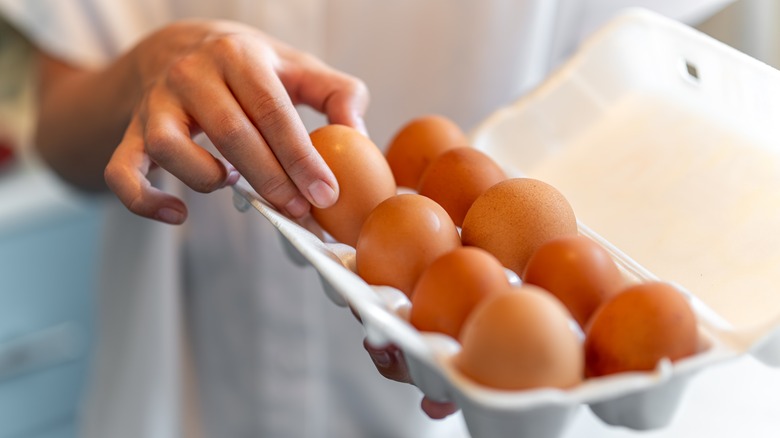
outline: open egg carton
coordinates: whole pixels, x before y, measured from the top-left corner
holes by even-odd
[[[628,279],[638,281],[664,280],[673,283],[688,297],[699,321],[700,352],[677,362],[662,361],[654,371],[628,373],[588,379],[575,388],[504,391],[487,388],[467,380],[450,362],[460,345],[446,336],[419,332],[407,322],[409,300],[394,288],[369,286],[354,273],[354,248],[327,240],[284,217],[240,183],[235,187],[237,208],[255,208],[277,228],[297,262],[315,267],[329,297],[338,305],[350,307],[360,316],[371,344],[395,343],[404,351],[414,382],[431,399],[457,402],[473,437],[560,437],[578,409],[585,404],[604,422],[643,431],[668,425],[690,378],[707,367],[748,354],[773,367],[780,367],[780,127],[780,72],[679,23],[639,8],[621,14],[589,38],[574,56],[530,94],[491,115],[471,133],[472,145],[514,171],[548,182],[562,192],[571,203],[580,223],[580,232],[596,240],[609,251]]]

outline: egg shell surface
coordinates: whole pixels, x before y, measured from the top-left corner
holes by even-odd
[[[415,285],[421,274],[436,258],[461,246],[460,238],[456,227],[444,209],[432,200],[422,195],[409,193],[396,195],[382,202],[370,213],[361,230],[356,247],[356,268],[358,275],[370,285],[382,285],[395,287],[410,297]]]
[[[322,228],[340,242],[355,247],[363,223],[368,215],[378,204],[396,193],[396,186],[390,169],[382,153],[372,141],[356,129],[344,125],[332,124],[316,129],[310,133],[311,142],[334,174],[339,184],[339,195],[337,200],[332,206],[325,208],[312,208],[311,215],[315,218]]]

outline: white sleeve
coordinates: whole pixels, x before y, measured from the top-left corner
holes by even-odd
[[[89,0],[0,0],[0,14],[23,33],[40,49],[56,57],[80,66],[95,66],[100,65],[115,57],[136,42],[147,32],[162,24],[166,18],[166,1],[142,0],[114,1]]]

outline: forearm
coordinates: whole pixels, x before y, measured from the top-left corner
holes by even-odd
[[[103,173],[114,149],[119,143],[130,119],[132,110],[137,102],[140,92],[137,88],[133,66],[127,58],[122,58],[107,68],[100,70],[87,70],[75,68],[42,54],[40,58],[39,117],[35,137],[35,145],[43,158],[63,179],[77,187],[87,190],[101,190],[105,188]]]

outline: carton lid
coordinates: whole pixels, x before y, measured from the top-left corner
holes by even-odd
[[[710,321],[717,329],[742,335],[747,347],[780,325],[780,144],[780,127],[780,72],[688,27],[643,10],[636,10],[613,22],[588,41],[575,56],[532,93],[490,117],[472,133],[473,144],[509,167],[558,187],[571,202],[578,219],[660,279],[676,283],[696,297],[716,315]]]

